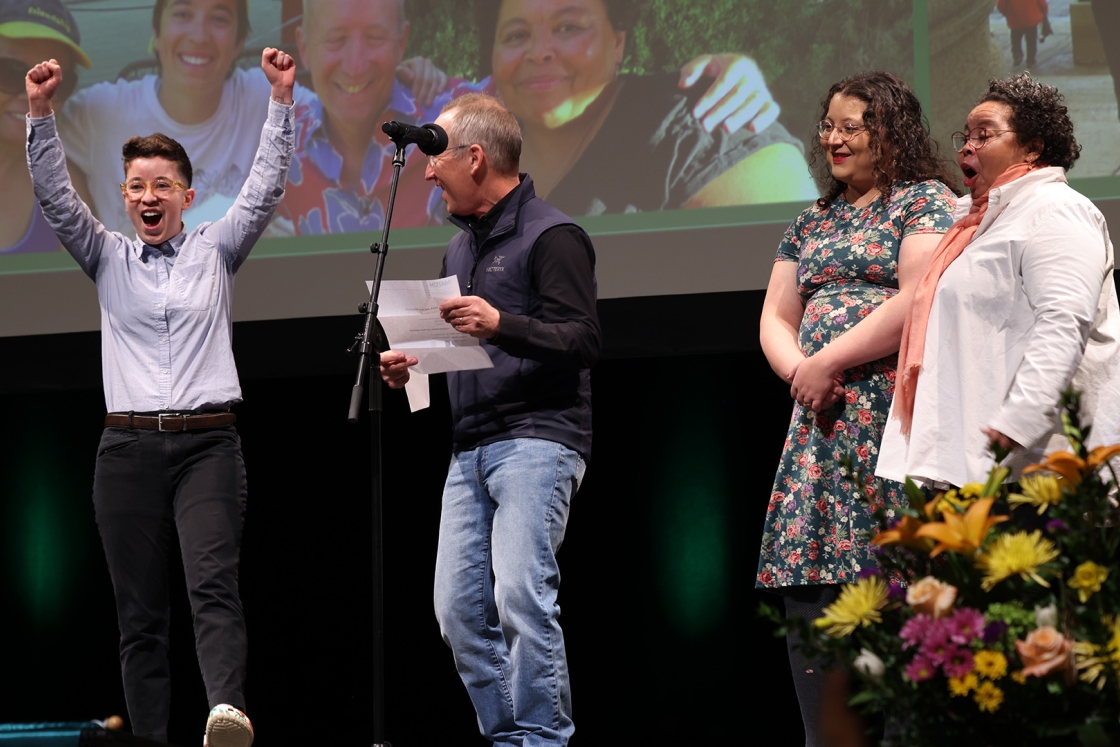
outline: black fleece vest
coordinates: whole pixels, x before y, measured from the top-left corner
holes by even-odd
[[[591,446],[590,370],[512,356],[500,349],[500,332],[496,344],[481,340],[495,367],[447,374],[453,421],[453,449],[457,452],[511,438],[539,438],[561,443],[589,459]],[[454,215],[450,220],[465,229],[451,240],[444,261],[445,276],[457,275],[461,294],[480,296],[500,311],[540,319],[542,315],[540,297],[531,286],[528,261],[537,239],[550,228],[575,222],[536,196],[531,179],[525,175],[488,238],[477,248],[473,232]]]

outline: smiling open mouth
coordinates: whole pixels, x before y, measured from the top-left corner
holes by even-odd
[[[145,225],[151,227],[156,225],[160,222],[162,215],[156,211],[143,211],[141,214],[141,219]]]
[[[367,83],[349,85],[341,83],[336,84],[340,90],[347,94],[351,94],[351,95],[360,93],[370,86],[370,82],[365,82]]]

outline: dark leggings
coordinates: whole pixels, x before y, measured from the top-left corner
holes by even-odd
[[[792,631],[786,637],[793,680],[802,716],[806,738],[805,747],[820,747],[820,702],[824,679],[819,659],[807,657],[799,648],[800,637]],[[834,602],[838,596],[841,587],[834,585],[789,587],[782,590],[787,620],[796,616],[810,621],[822,617],[823,609]]]

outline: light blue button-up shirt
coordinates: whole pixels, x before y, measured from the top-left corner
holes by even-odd
[[[28,161],[37,198],[48,222],[84,272],[96,282],[101,311],[103,374],[107,410],[111,412],[210,409],[222,409],[242,400],[232,349],[232,295],[234,275],[265,228],[284,193],[284,186],[294,147],[291,108],[272,102],[250,174],[232,207],[222,219],[179,234],[157,248],[105,229],[72,188],[54,116],[27,120]]]

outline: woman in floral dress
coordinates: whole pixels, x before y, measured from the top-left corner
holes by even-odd
[[[867,566],[873,504],[899,505],[904,498],[901,484],[874,480],[863,494],[841,474],[840,461],[847,457],[869,477],[874,473],[879,444],[890,406],[903,321],[915,287],[942,235],[951,226],[954,203],[949,166],[939,158],[924,126],[919,102],[903,81],[887,72],[868,72],[835,83],[822,103],[819,145],[812,158],[824,195],[794,221],[781,242],[766,294],[760,327],[762,348],[775,372],[790,384],[795,407],[768,507],[756,585],[783,593],[787,615],[813,619],[836,598],[839,584],[851,582]],[[809,745],[817,744],[818,667],[791,648],[791,662]]]

